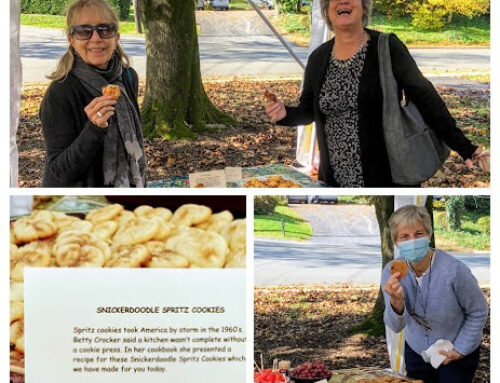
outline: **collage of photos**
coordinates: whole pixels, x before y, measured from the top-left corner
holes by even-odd
[[[4,171],[5,211],[9,212],[9,232],[2,230],[5,245],[5,312],[9,301],[9,360],[4,360],[11,383],[130,383],[143,382],[283,383],[488,383],[495,380],[494,350],[491,346],[491,251],[496,245],[490,234],[497,218],[490,216],[498,194],[491,173],[490,48],[492,8],[489,0],[10,0],[9,44],[10,88],[9,172]]]

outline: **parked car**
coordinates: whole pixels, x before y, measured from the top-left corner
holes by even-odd
[[[312,196],[312,203],[316,203],[319,204],[323,203],[334,204],[338,203],[338,196],[334,195],[316,195]]]
[[[273,9],[274,7],[274,0],[253,0],[253,1],[257,6],[262,7],[266,7],[269,9]]]
[[[213,0],[212,5],[216,10],[220,9],[221,10],[226,10],[226,12],[229,8],[229,0]]]
[[[309,197],[304,195],[290,195],[292,196],[287,196],[288,205],[289,204],[306,203],[306,205],[309,201]]]
[[[204,0],[197,0],[196,3],[196,10],[204,10]]]

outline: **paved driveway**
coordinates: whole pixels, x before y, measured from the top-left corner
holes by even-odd
[[[284,76],[301,76],[303,71],[254,11],[234,11],[225,12],[204,11],[196,13],[201,32],[199,38],[201,69],[203,77],[217,77],[277,75]],[[45,76],[53,71],[60,56],[65,52],[67,44],[63,31],[28,27],[21,27],[21,48],[23,67],[23,82],[37,82],[46,81]],[[465,71],[472,68],[480,68],[489,69],[489,49],[420,49],[411,51],[422,69],[459,69]],[[132,58],[134,67],[142,78],[146,76],[146,58],[144,37],[122,35],[122,42],[126,51]],[[307,49],[291,44],[294,51],[305,63],[307,56]],[[481,86],[477,83],[461,80],[457,85]],[[437,85],[445,85],[442,79],[432,78]],[[273,11],[263,11],[268,15]]]
[[[311,205],[292,205],[296,211],[311,223],[316,233],[308,242],[299,242],[260,239],[256,239],[254,249],[255,284],[258,286],[300,284],[328,284],[344,282],[363,284],[379,284],[381,268],[380,238],[374,208],[369,206],[355,205],[325,206]],[[466,264],[480,282],[490,283],[490,253],[473,254],[451,253]]]

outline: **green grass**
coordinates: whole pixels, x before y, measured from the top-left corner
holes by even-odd
[[[254,8],[245,0],[232,0],[230,4],[230,10],[250,10]]]
[[[363,196],[338,196],[338,203],[341,204],[359,204],[363,205],[367,203],[367,199]]]
[[[386,17],[381,15],[374,15],[371,20],[370,27],[384,32],[394,32],[406,45],[437,46],[444,45],[448,46],[467,45],[476,45],[489,46],[490,40],[490,27],[489,18],[484,17],[480,17],[469,20],[465,18],[458,19],[450,25],[445,26],[442,30],[435,31],[431,31],[416,27],[411,24],[411,18],[405,18],[394,20],[390,20]]]
[[[31,26],[43,28],[62,29],[66,29],[66,17],[63,15],[53,15],[31,14],[21,14],[21,25],[26,26]],[[136,30],[133,7],[131,7],[130,12],[128,19],[124,21],[120,21],[119,32],[123,34],[137,34]]]
[[[436,242],[436,247],[448,251],[486,251],[490,250],[490,233],[484,232],[477,223],[477,220],[482,217],[488,215],[475,211],[466,211],[462,218],[461,230],[457,231],[448,230],[445,226],[444,228],[440,219],[435,219],[434,226]],[[435,215],[440,213],[434,212]]]
[[[431,47],[440,46],[489,46],[490,42],[490,25],[489,18],[485,17],[479,17],[471,19],[457,17],[455,21],[450,25],[445,26],[442,30],[434,31],[430,31],[416,27],[411,24],[411,18],[404,18],[391,20],[382,15],[373,15],[371,22],[368,27],[385,32],[394,32],[406,44],[410,46],[427,46]],[[283,33],[290,39],[296,42],[300,45],[308,44],[310,36],[310,20],[308,14],[282,14],[272,19],[273,23]]]
[[[302,219],[298,214],[288,207],[282,206],[276,207],[273,215],[268,216],[256,215],[254,219],[254,233],[256,237],[267,237],[301,241],[309,239],[313,234],[311,225]],[[282,218],[285,222],[285,237],[283,237],[281,223]]]

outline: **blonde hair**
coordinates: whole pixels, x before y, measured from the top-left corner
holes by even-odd
[[[372,0],[361,0],[362,5],[363,9],[362,24],[364,28],[369,24],[372,10]],[[330,0],[320,0],[321,4],[321,14],[325,22],[330,30],[334,32],[334,26],[329,18],[328,13],[329,4]]]
[[[402,207],[394,212],[389,219],[389,227],[393,243],[397,243],[396,242],[399,226],[414,226],[417,222],[421,222],[430,238],[432,234],[432,224],[430,216],[425,207],[421,206],[412,205],[408,205]]]
[[[70,27],[73,26],[77,18],[84,9],[94,7],[99,9],[100,13],[104,15],[118,28],[119,26],[119,20],[115,11],[106,0],[76,0],[68,5],[66,12],[66,23],[67,21],[66,35],[69,41],[70,33]],[[75,52],[70,43],[66,52],[60,59],[54,72],[46,78],[55,81],[65,79],[72,70],[75,58]],[[130,67],[130,60],[119,43],[118,43],[115,49],[115,52],[121,61],[124,68]]]

